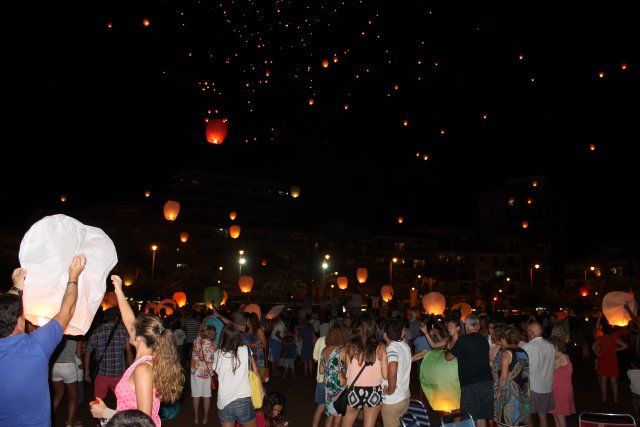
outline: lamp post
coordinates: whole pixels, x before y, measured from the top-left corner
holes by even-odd
[[[540,269],[541,265],[536,263],[529,269],[530,271],[530,286],[533,287],[533,280],[534,276],[533,275],[534,269],[536,270]]]
[[[390,261],[389,268],[389,283],[392,287],[393,283],[393,266],[396,262],[397,264],[398,259],[397,257],[393,257]]]
[[[159,247],[155,244],[152,244],[151,248],[152,252],[152,263],[151,276],[152,280],[154,278],[155,266],[156,252],[158,248]]]
[[[327,261],[326,260],[327,258],[325,257],[325,261],[323,261],[322,266],[322,291],[323,295],[324,295],[326,287],[326,270],[328,269],[329,265]]]
[[[588,286],[588,284],[587,271],[589,270],[592,272],[596,271],[595,270],[595,266],[591,266],[587,269],[586,267],[584,270],[584,285],[587,286]]]

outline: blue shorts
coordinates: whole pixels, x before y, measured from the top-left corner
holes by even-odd
[[[326,397],[326,392],[324,383],[317,383],[316,387],[315,394],[314,402],[319,405],[324,405],[326,400],[325,395]]]
[[[640,407],[640,394],[637,394],[632,392],[631,395],[632,405],[635,407]]]
[[[271,339],[269,343],[269,345],[271,352],[271,359],[276,365],[280,362],[282,345],[280,341],[275,339]]]
[[[219,419],[221,424],[235,423],[246,424],[256,419],[255,411],[252,402],[251,397],[246,397],[244,398],[236,399],[218,411]]]

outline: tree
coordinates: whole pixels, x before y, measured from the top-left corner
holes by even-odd
[[[264,286],[264,292],[273,295],[279,295],[281,298],[288,297],[298,291],[305,290],[306,286],[302,281],[298,272],[291,269],[281,268],[274,271],[270,276]]]

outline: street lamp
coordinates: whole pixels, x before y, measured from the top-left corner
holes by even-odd
[[[151,248],[152,252],[152,262],[151,277],[153,280],[154,276],[155,266],[156,252],[158,248],[159,247],[155,244],[152,244]]]
[[[390,261],[389,269],[389,273],[390,279],[389,278],[390,285],[393,285],[393,264],[397,263],[398,262],[398,258],[397,257],[393,257]]]
[[[587,273],[587,268],[585,268],[584,271],[584,285],[587,286],[588,286]],[[594,272],[596,268],[595,266],[590,266],[589,269],[592,272]]]
[[[541,265],[536,263],[529,269],[530,271],[530,286],[533,287],[533,275],[534,269],[536,270],[540,269]]]
[[[239,277],[242,276],[242,266],[247,263],[245,258],[241,256],[238,261],[239,263]]]

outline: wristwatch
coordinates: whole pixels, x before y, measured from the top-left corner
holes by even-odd
[[[15,286],[12,286],[10,290],[13,291],[18,292],[16,293],[20,296],[22,296],[23,292],[23,290]]]

